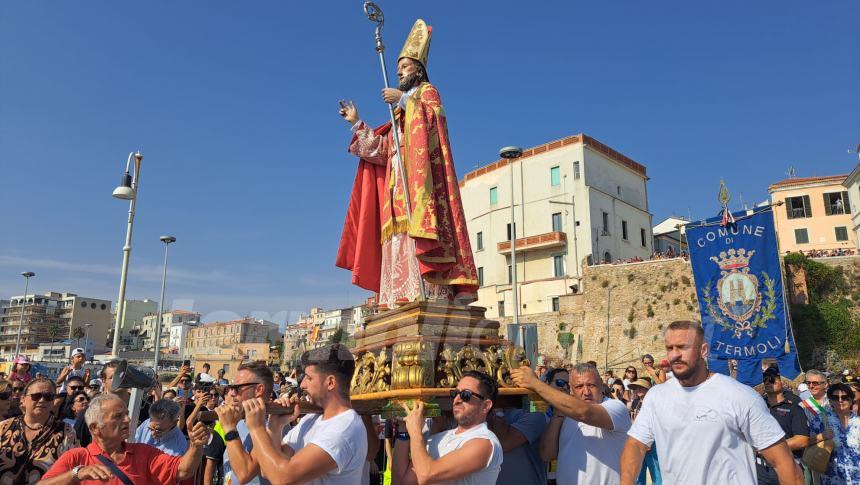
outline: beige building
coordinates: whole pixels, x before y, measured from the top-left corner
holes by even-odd
[[[210,371],[213,376],[217,375],[217,370],[224,369],[226,379],[231,382],[235,379],[236,372],[239,366],[245,362],[260,360],[264,360],[272,364],[277,363],[270,360],[270,354],[271,351],[269,343],[240,343],[233,346],[216,349],[209,348],[199,353],[195,353],[188,358],[196,372],[200,372],[204,363],[210,364]]]
[[[670,253],[678,256],[689,251],[685,233],[685,225],[689,223],[689,220],[676,216],[670,216],[652,228],[653,238],[654,239],[653,246],[655,252],[665,254]]]
[[[845,187],[848,194],[850,208],[851,224],[849,231],[853,232],[856,248],[860,251],[860,162],[846,178],[843,182],[843,186]]]
[[[121,338],[120,342],[121,346],[132,348],[135,341],[132,337],[131,331],[136,327],[141,327],[144,317],[158,312],[158,302],[147,299],[143,300],[126,300],[124,308],[124,315],[121,321]]]
[[[247,317],[240,320],[210,323],[187,331],[185,339],[185,345],[182,352],[186,359],[194,359],[201,355],[231,354],[238,344],[266,344],[266,351],[258,360],[264,360],[268,358],[268,346],[276,343],[282,338],[277,323]]]
[[[854,250],[857,246],[856,232],[852,231],[851,206],[848,193],[843,183],[846,179],[846,175],[817,177],[791,178],[775,183],[769,187],[772,204],[784,203],[783,207],[774,207],[774,219],[781,252],[845,250]]]
[[[156,326],[158,322],[158,311],[143,316],[141,322],[133,327],[130,332],[132,343],[129,350],[137,350],[154,351]],[[160,343],[160,349],[164,350],[170,348],[170,344],[171,328],[178,325],[180,326],[184,324],[196,326],[200,321],[201,317],[200,313],[183,310],[175,310],[162,313],[162,317]]]
[[[587,135],[579,134],[528,149],[511,165],[504,158],[466,174],[459,184],[480,284],[478,306],[487,307],[487,317],[494,318],[513,314],[511,254],[511,200],[513,191],[517,239],[516,243],[520,314],[533,314],[559,310],[559,297],[581,289],[582,265],[636,258],[648,258],[652,252],[652,217],[648,210],[646,170],[644,166]]]
[[[38,351],[39,344],[67,341],[79,342],[83,346],[86,340],[73,337],[76,328],[81,328],[81,335],[88,333],[90,343],[105,344],[104,339],[112,325],[111,312],[111,301],[84,297],[71,293],[50,292],[43,295],[32,294],[24,296],[13,296],[7,303],[0,307],[0,356],[7,358],[14,357],[17,334],[23,307],[24,313],[21,328],[21,353],[34,354]]]

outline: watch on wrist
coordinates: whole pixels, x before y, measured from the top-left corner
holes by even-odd
[[[79,471],[84,466],[80,465],[76,465],[78,466],[73,467],[71,471],[73,479],[79,483],[80,479],[78,475]]]
[[[227,432],[226,432],[224,436],[225,441],[239,440],[240,436],[237,430],[232,430]]]

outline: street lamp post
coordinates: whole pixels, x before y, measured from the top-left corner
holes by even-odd
[[[526,335],[525,326],[520,325],[519,314],[517,279],[516,241],[517,235],[515,221],[514,186],[514,174],[513,165],[514,161],[522,156],[522,148],[514,146],[508,146],[501,149],[499,153],[500,157],[508,160],[511,169],[510,171],[511,193],[510,199],[511,209],[511,248],[512,288],[514,312],[513,315],[513,323],[519,327],[522,348],[526,351]]]
[[[126,284],[130,256],[134,217],[138,192],[141,163],[143,157],[139,151],[129,153],[126,169],[120,185],[113,191],[113,197],[130,201],[127,226],[127,232],[123,252],[123,259],[118,299],[116,307],[116,318],[113,338],[112,353],[113,357],[118,357],[122,323],[124,317]],[[134,159],[134,167],[133,178],[130,171],[132,159]]]
[[[89,341],[88,337],[89,329],[93,324],[89,323],[85,324],[84,323],[85,331],[85,348],[84,346],[85,360],[86,360],[87,355],[86,355],[89,350]]]
[[[22,305],[21,315],[17,332],[15,355],[16,359],[19,356],[20,348],[21,331],[22,331],[24,317],[26,304],[27,300],[27,295],[29,282],[29,278],[35,276],[35,272],[22,272],[21,275],[25,277],[25,290],[23,298]]]
[[[158,369],[160,350],[161,326],[163,315],[167,272],[168,250],[169,245],[177,240],[172,236],[163,236],[159,239],[165,244],[162,285],[161,290],[161,296],[159,304],[159,311],[156,323],[155,336],[155,343],[154,368],[157,373]]]

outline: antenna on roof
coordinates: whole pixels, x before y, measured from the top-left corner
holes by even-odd
[[[794,178],[796,175],[796,170],[794,166],[790,166],[787,171],[786,174],[787,174],[789,178]]]

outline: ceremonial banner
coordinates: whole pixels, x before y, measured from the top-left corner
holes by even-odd
[[[783,281],[771,206],[714,218],[685,226],[702,322],[710,348],[710,359],[760,362],[764,357],[785,361],[788,353],[792,362],[796,361],[790,325],[783,296]],[[744,369],[752,367],[750,362],[743,362]]]

